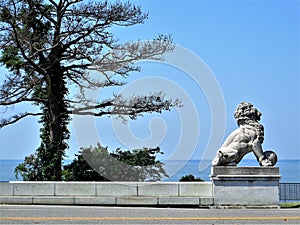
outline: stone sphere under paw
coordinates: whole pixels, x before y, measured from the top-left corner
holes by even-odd
[[[268,150],[269,151],[265,151],[264,154],[266,158],[270,163],[271,161],[272,166],[274,166],[277,162],[277,156],[275,152]]]

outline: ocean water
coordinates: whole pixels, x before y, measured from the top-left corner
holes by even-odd
[[[294,160],[279,160],[275,166],[279,167],[279,171],[281,176],[280,183],[300,183],[300,162],[299,158]],[[192,174],[196,177],[200,177],[205,181],[210,181],[210,176],[211,166],[209,166],[203,170],[199,169],[200,160],[191,160],[186,163],[186,165],[168,179],[165,181],[177,181],[183,176],[188,174]],[[260,166],[256,160],[248,159],[243,159],[238,166]],[[166,171],[174,171],[170,169],[179,165],[177,164],[183,165],[178,161],[170,161],[165,164]],[[210,162],[205,164],[210,165]]]
[[[179,181],[180,178],[185,175],[191,174],[202,179],[206,181],[210,181],[210,171],[211,167],[209,166],[205,168],[200,170],[199,168],[200,160],[192,160],[185,162],[179,160],[177,161],[168,161],[164,162],[166,171],[170,177],[163,180],[164,181]],[[279,160],[276,165],[280,169],[281,178],[280,183],[300,183],[300,159],[291,160]],[[0,160],[0,181],[19,181],[23,178],[16,179],[14,175],[14,170],[17,165],[24,160]],[[258,166],[256,160],[247,159],[243,159],[239,165],[240,166]],[[209,162],[206,162],[206,165],[210,165]]]

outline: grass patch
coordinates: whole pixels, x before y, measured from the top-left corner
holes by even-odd
[[[289,202],[285,203],[281,203],[280,206],[282,208],[300,208],[300,202]]]

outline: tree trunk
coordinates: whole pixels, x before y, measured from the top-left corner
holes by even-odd
[[[48,159],[50,156],[50,171],[47,172],[51,174],[47,175],[49,180],[62,180],[62,162],[67,146],[65,140],[68,139],[69,133],[67,127],[69,120],[69,116],[67,112],[67,105],[65,102],[65,95],[67,91],[63,77],[60,72],[57,67],[56,70],[51,77],[50,75],[47,89],[48,93],[49,101],[49,136],[48,140],[50,142],[46,150],[48,151]]]

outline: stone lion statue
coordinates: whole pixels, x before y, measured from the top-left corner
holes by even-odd
[[[274,152],[270,151],[263,152],[262,145],[264,138],[264,127],[259,123],[262,113],[257,110],[251,103],[243,102],[238,105],[233,117],[236,119],[239,128],[232,132],[226,140],[218,151],[215,157],[212,162],[212,166],[234,166],[238,164],[244,156],[250,152],[254,153],[258,161],[261,166],[274,166],[277,161],[277,157]]]

